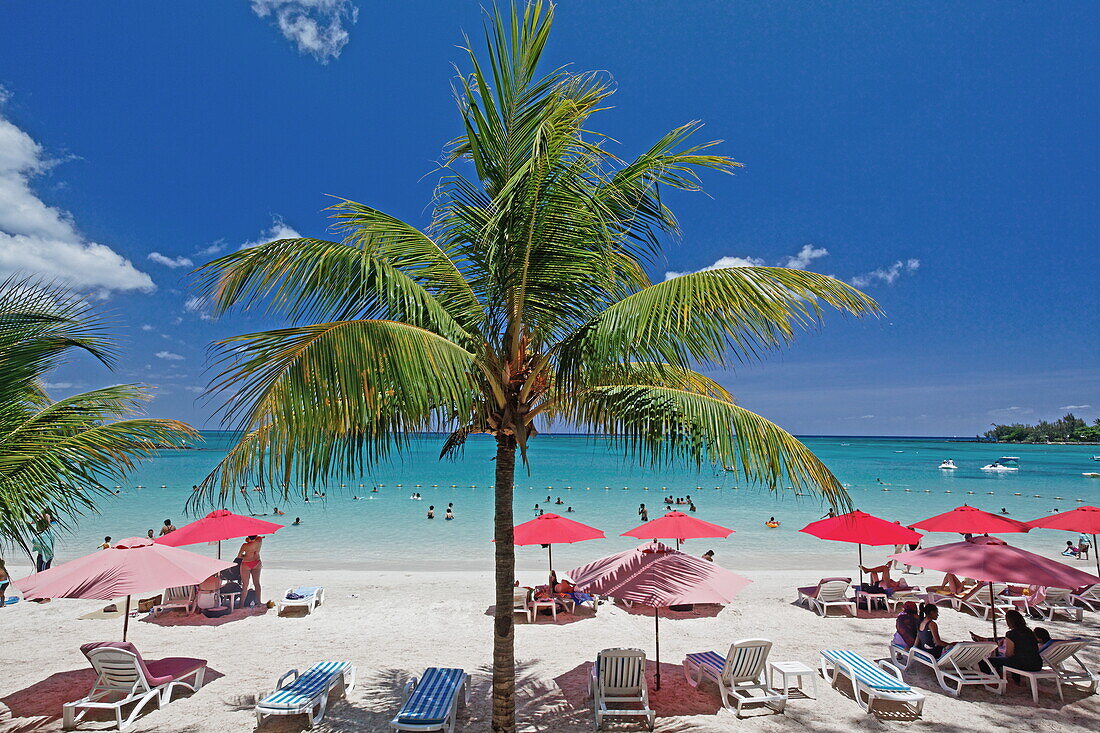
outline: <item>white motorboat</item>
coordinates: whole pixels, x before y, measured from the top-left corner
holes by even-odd
[[[939,469],[948,470],[953,470],[959,468],[952,459],[944,459],[938,467]]]
[[[982,467],[980,470],[992,472],[1011,472],[1018,471],[1020,468],[1013,466],[1008,466],[1003,464],[999,461],[993,461],[995,462]]]

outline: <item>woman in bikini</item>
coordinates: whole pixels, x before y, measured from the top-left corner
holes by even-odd
[[[259,603],[261,594],[260,573],[262,566],[260,555],[263,540],[261,536],[253,535],[247,537],[240,549],[237,557],[241,560],[240,566],[241,574],[241,595],[242,603],[247,599],[250,578],[254,586],[255,600],[251,605],[255,606]]]

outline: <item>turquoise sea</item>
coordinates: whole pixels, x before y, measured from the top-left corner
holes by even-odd
[[[410,452],[365,475],[308,488],[327,497],[284,501],[249,492],[254,511],[262,514],[280,506],[286,524],[301,516],[302,526],[288,526],[268,539],[263,550],[268,565],[394,569],[478,569],[491,567],[493,442],[482,435],[473,438],[458,461],[438,460],[441,436],[414,437]],[[539,435],[530,445],[530,476],[520,469],[515,501],[517,523],[534,517],[534,506],[561,513],[572,505],[571,517],[604,530],[609,539],[555,547],[555,566],[564,570],[637,543],[619,534],[639,524],[637,508],[644,501],[652,519],[662,514],[665,496],[692,496],[698,517],[736,529],[728,540],[694,540],[684,548],[691,553],[714,549],[722,563],[732,568],[819,566],[854,548],[818,540],[796,530],[826,513],[818,497],[782,490],[772,493],[720,470],[697,471],[682,466],[656,470],[639,468],[608,449],[606,441],[586,436]],[[953,442],[943,439],[808,437],[803,440],[847,486],[854,506],[885,518],[910,523],[966,503],[991,511],[1008,510],[1013,517],[1027,520],[1083,504],[1100,504],[1100,479],[1083,477],[1082,472],[1100,471],[1097,446],[1007,445]],[[183,510],[193,485],[201,481],[224,454],[233,439],[228,433],[206,432],[199,450],[168,451],[142,464],[115,498],[103,500],[100,514],[83,517],[74,533],[58,539],[59,560],[91,552],[107,534],[116,539],[139,535],[171,518],[178,527],[192,520]],[[1033,550],[1055,555],[1072,535],[1048,529],[1005,539]],[[521,570],[545,568],[545,551],[535,546],[516,549]],[[979,468],[1005,455],[1020,457],[1020,471],[994,475]],[[960,467],[953,472],[936,468],[947,457]],[[868,562],[893,551],[884,547],[867,553]],[[953,541],[955,535],[933,535],[926,544]],[[447,503],[454,503],[456,520],[442,519]],[[771,515],[782,521],[777,530],[763,524]],[[436,506],[436,520],[425,519],[429,505]],[[199,545],[193,550],[212,554],[214,549]],[[409,499],[413,491],[423,494],[422,502]]]

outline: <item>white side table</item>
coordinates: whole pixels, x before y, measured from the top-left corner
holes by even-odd
[[[532,610],[536,621],[540,609],[549,608],[551,611],[553,620],[556,622],[557,602],[553,599],[542,599],[540,600],[532,600],[529,604],[529,606]]]
[[[794,689],[802,692],[803,676],[809,676],[814,692],[814,698],[817,698],[816,678],[814,670],[801,662],[795,661],[788,661],[784,662],[770,662],[768,666],[768,684],[772,689],[776,689],[774,681],[776,675],[780,675],[782,679],[782,687],[778,688],[786,697],[789,693],[790,687],[788,677],[794,677],[796,682]]]

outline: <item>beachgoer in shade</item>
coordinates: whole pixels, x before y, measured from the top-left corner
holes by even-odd
[[[1036,627],[1033,631],[1039,646],[1040,653],[1052,644],[1054,640],[1046,629],[1041,627]]]
[[[899,588],[904,588],[908,587],[908,583],[904,578],[896,581],[892,579],[890,574],[891,566],[891,562],[883,565],[870,568],[860,566],[861,570],[866,573],[870,574],[870,581],[872,585],[876,585],[887,591]]]
[[[1044,664],[1039,652],[1039,642],[1034,632],[1028,627],[1022,614],[1016,610],[1005,611],[1005,622],[1009,628],[1003,640],[1001,654],[994,656],[982,661],[981,666],[988,672],[999,675],[1001,668],[1007,666],[1026,671],[1039,671]]]
[[[430,505],[427,514],[427,518],[430,519],[434,519],[435,514],[434,513],[434,505]]]
[[[708,550],[702,555],[702,559],[706,560],[710,562],[714,562],[714,558],[715,554],[713,550]]]
[[[1072,541],[1067,541],[1066,547],[1061,554],[1064,556],[1078,558],[1080,554],[1079,549],[1073,545]]]
[[[953,644],[943,641],[939,634],[937,622],[939,609],[935,604],[926,603],[922,609],[922,619],[918,627],[915,646],[931,654],[937,659]]]
[[[300,517],[295,517],[294,521],[292,522],[292,526],[296,526],[301,525],[302,521]]]
[[[171,519],[165,519],[163,525],[160,529],[159,535],[162,536],[166,535],[176,530],[176,528],[173,523]]]
[[[98,549],[107,549],[111,547],[111,536],[105,536],[103,542]]]
[[[263,565],[260,556],[263,539],[257,535],[249,535],[241,547],[236,558],[240,559],[241,581],[242,590],[241,595],[242,603],[247,599],[250,580],[254,586],[255,598],[250,605],[254,606],[260,603],[261,594],[260,573]]]
[[[1087,534],[1081,533],[1078,540],[1078,547],[1079,559],[1088,559],[1088,555],[1091,548],[1091,542]]]
[[[908,600],[903,606],[903,612],[897,617],[895,626],[896,630],[892,643],[909,650],[916,642],[921,620],[916,603]]]

